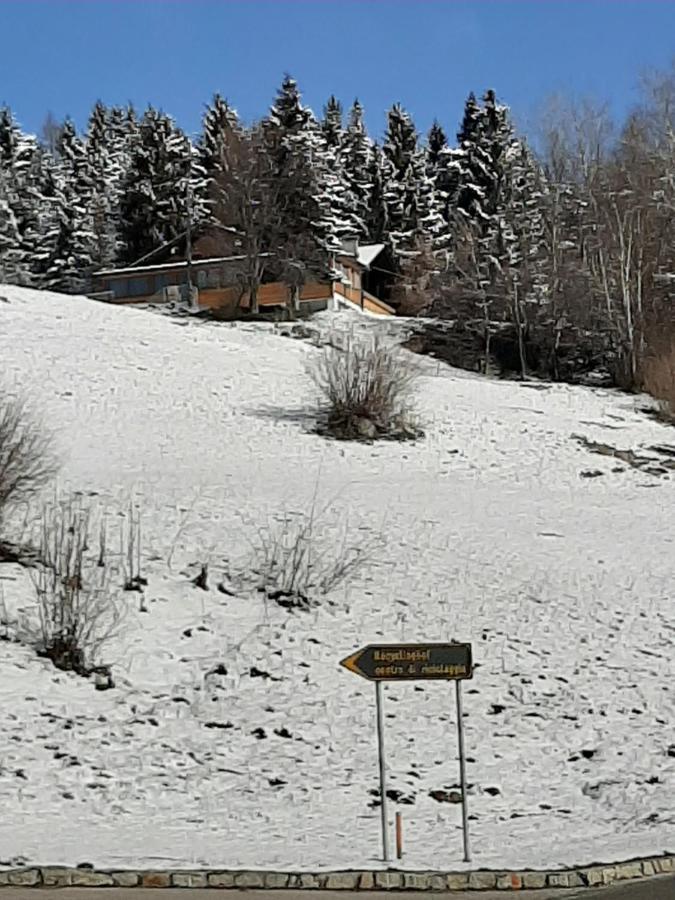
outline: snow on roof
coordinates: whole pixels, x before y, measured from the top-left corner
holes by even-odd
[[[174,262],[144,266],[133,266],[125,268],[120,268],[101,270],[94,273],[94,277],[107,277],[119,275],[137,275],[150,272],[181,268],[187,267],[187,261],[183,260]],[[198,259],[192,260],[192,266],[212,264],[219,264],[237,261],[247,258],[243,255],[236,255],[234,256]],[[267,257],[270,254],[260,254]]]
[[[383,243],[371,244],[357,246],[355,255],[343,249],[338,255],[339,258],[346,259],[357,263],[365,268],[369,268],[372,263],[375,259],[384,249],[386,245]]]
[[[357,254],[357,260],[362,266],[369,267],[378,255],[385,249],[385,243],[376,243],[378,244],[363,245],[358,247]]]

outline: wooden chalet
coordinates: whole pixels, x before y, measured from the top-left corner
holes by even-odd
[[[212,310],[227,318],[249,310],[250,299],[240,286],[247,258],[237,253],[221,256],[204,256],[203,249],[208,243],[197,245],[189,263],[183,256],[152,264],[145,263],[123,268],[103,270],[95,273],[92,298],[118,304],[160,303],[167,302],[184,303],[194,310]],[[328,309],[350,308],[375,315],[394,315],[394,308],[385,300],[391,281],[391,264],[384,244],[361,245],[354,239],[344,240],[342,250],[331,260],[337,281],[310,275],[295,297],[290,286],[282,281],[263,282],[258,291],[258,306],[262,313],[282,312],[294,303],[299,314]]]

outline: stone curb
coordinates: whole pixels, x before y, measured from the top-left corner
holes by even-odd
[[[666,855],[612,864],[596,864],[579,868],[550,871],[532,871],[476,870],[468,872],[409,872],[397,870],[361,870],[312,873],[228,870],[97,870],[87,867],[32,867],[0,871],[0,897],[2,887],[134,887],[151,888],[288,889],[368,891],[374,890],[443,892],[465,890],[524,890],[542,888],[596,887],[617,881],[646,878],[659,874],[675,872],[675,855]]]

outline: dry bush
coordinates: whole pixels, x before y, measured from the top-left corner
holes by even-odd
[[[370,343],[363,341],[350,341],[344,350],[333,346],[326,347],[318,359],[309,368],[309,374],[326,404],[324,420],[318,430],[341,440],[371,440],[379,438],[410,439],[419,437],[422,433],[412,412],[412,402],[420,371],[402,351],[392,348],[375,339]]]
[[[669,345],[647,356],[643,363],[642,380],[644,389],[658,401],[660,415],[665,419],[675,423],[675,338]]]
[[[37,596],[40,621],[39,651],[61,669],[87,675],[104,667],[99,666],[99,655],[106,642],[115,636],[121,622],[121,606],[111,585],[111,571],[107,565],[98,566],[97,559],[89,556],[91,521],[90,511],[74,500],[56,503],[43,511],[39,545],[40,561],[32,575]]]
[[[52,437],[42,426],[25,399],[13,397],[0,389],[0,530],[9,513],[46,485],[51,480],[57,468],[55,455],[52,450]]]
[[[256,556],[252,567],[259,577],[258,589],[279,605],[287,608],[308,609],[318,603],[319,597],[333,590],[351,578],[371,561],[384,544],[375,536],[367,537],[356,544],[350,534],[349,522],[345,521],[320,539],[317,533],[328,507],[317,513],[315,502],[308,515],[285,514],[258,531],[258,542],[254,546]]]

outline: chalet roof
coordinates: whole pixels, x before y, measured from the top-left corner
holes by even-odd
[[[343,251],[338,254],[338,258],[352,263],[356,263],[364,269],[368,269],[372,263],[380,254],[384,250],[386,245],[383,243],[358,245],[356,255]]]
[[[100,270],[94,273],[94,277],[107,277],[137,275],[186,268],[187,264],[187,260],[179,260],[167,263],[143,266],[134,266],[123,268],[119,268]],[[216,265],[239,261],[245,259],[246,255],[236,255],[225,257],[216,257],[196,259],[192,261],[192,268],[207,265]],[[266,256],[271,254],[260,254]]]
[[[364,245],[358,247],[357,256],[357,261],[366,268],[368,268],[379,254],[384,250],[386,245],[383,243]]]

